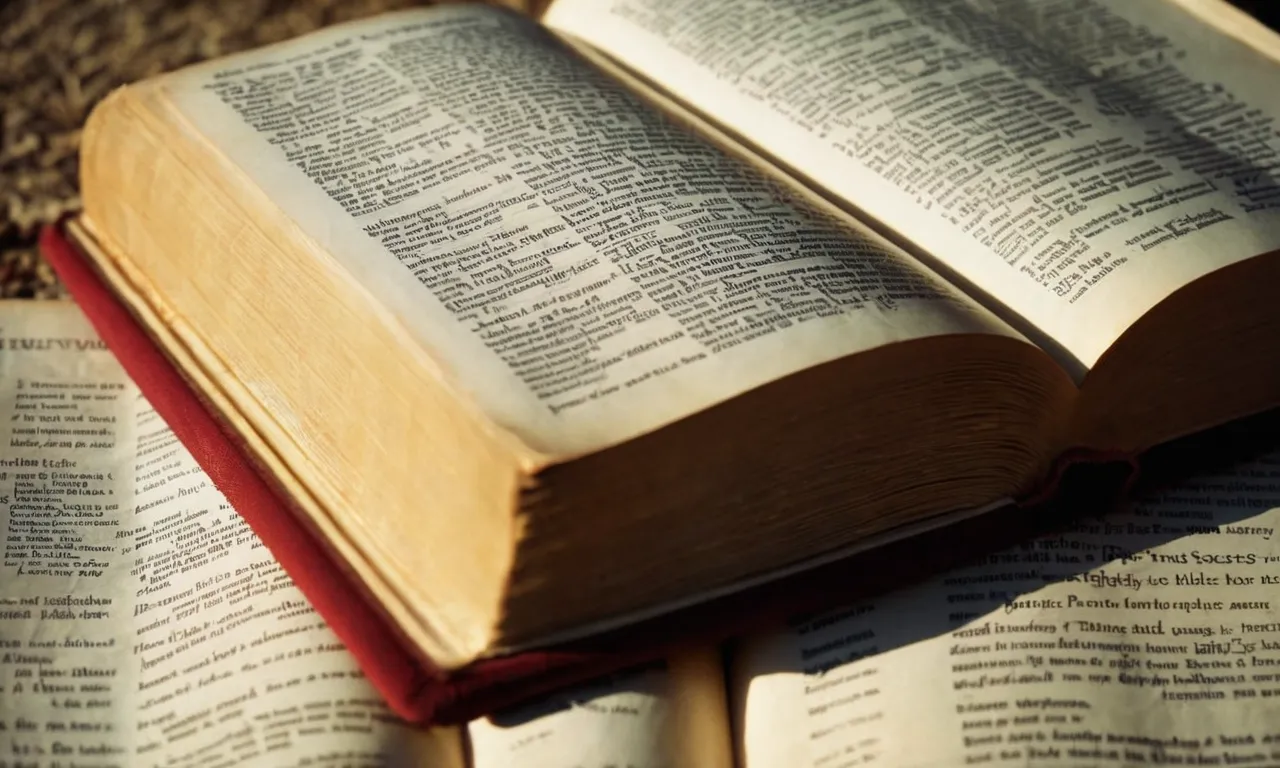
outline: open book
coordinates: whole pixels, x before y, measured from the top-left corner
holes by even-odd
[[[1037,492],[1063,454],[1125,455],[1280,401],[1280,308],[1270,294],[1280,275],[1280,188],[1276,184],[1275,40],[1219,3],[870,0],[858,3],[557,0],[540,23],[491,6],[455,6],[389,15],[155,78],[118,91],[92,114],[83,140],[84,215],[71,228],[97,267],[416,650],[444,669],[626,623],[836,556],[887,530]]]
[[[624,675],[469,724],[477,768],[627,765],[763,768],[1014,766],[1280,765],[1280,457],[1275,438],[1269,452],[1151,491],[1124,510],[1081,516],[1062,529],[901,590],[741,639],[726,651],[722,668],[714,651],[692,652],[665,665]]]

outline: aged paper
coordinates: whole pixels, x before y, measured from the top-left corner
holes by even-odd
[[[717,648],[701,648],[679,653],[665,662],[602,679],[469,724],[473,768],[563,768],[665,768],[669,766],[696,766],[700,768],[729,768],[733,765],[721,657]]]
[[[1276,180],[1278,110],[1268,87],[1280,74],[1276,60],[1209,27],[1165,0],[869,0],[853,1],[558,0],[546,22],[604,51],[781,163],[899,233],[1035,330],[1051,337],[1071,355],[1063,362],[1079,376],[1145,311],[1186,283],[1216,268],[1280,247],[1280,187]]]
[[[74,306],[68,303],[0,302],[0,414],[8,447],[0,461],[0,526],[5,533],[0,582],[0,764],[53,768],[74,766],[344,765],[461,767],[461,754],[455,733],[416,733],[397,723],[345,650],[144,400]]]
[[[183,117],[228,159],[227,173],[256,185],[421,341],[453,385],[471,394],[490,416],[538,450],[560,455],[597,449],[642,433],[801,368],[894,341],[950,332],[1012,332],[901,252],[813,209],[789,191],[664,118],[526,19],[477,5],[393,14],[174,74],[162,86]]]
[[[0,520],[4,533],[4,549],[0,567],[0,722],[6,759],[41,766],[72,760],[94,765],[123,765],[133,745],[132,729],[119,717],[137,692],[137,669],[132,660],[132,601],[127,595],[128,564],[123,553],[131,526],[134,391],[114,359],[70,304],[0,302],[0,419],[6,448],[0,461]]]
[[[1203,476],[1140,500],[1121,513],[1079,519],[1070,529],[1025,543],[910,589],[801,621],[770,635],[745,640],[734,661],[737,726],[745,767],[773,766],[1110,765],[1280,765],[1280,451],[1224,472]]]

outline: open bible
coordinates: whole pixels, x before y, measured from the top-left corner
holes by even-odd
[[[85,130],[82,163],[85,213],[68,227],[83,253],[412,648],[444,671],[626,624],[839,557],[890,532],[1043,492],[1064,456],[1133,456],[1162,441],[1280,403],[1279,309],[1269,295],[1280,270],[1280,190],[1275,181],[1274,40],[1216,3],[871,0],[829,4],[557,0],[539,21],[489,6],[451,6],[380,17],[124,87],[96,109]]]

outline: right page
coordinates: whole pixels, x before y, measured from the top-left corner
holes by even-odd
[[[1146,495],[1125,511],[1077,519],[1072,526],[877,600],[799,621],[768,635],[747,639],[735,653],[733,692],[742,761],[747,768],[873,765],[912,767],[986,764],[1027,766],[1176,765],[1280,765],[1280,535],[1280,449],[1265,456]]]
[[[1063,364],[1080,378],[1130,324],[1173,291],[1209,271],[1280,247],[1280,186],[1276,184],[1277,103],[1268,91],[1280,76],[1276,61],[1165,0],[884,0],[805,2],[794,0],[556,0],[546,24],[589,43],[705,115],[787,170],[874,218],[948,269],[963,286],[998,306],[1028,331],[1054,340]]]

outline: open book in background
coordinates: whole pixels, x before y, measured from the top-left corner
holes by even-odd
[[[1280,385],[1275,285],[1280,237],[1275,177],[1274,41],[1207,3],[1196,13],[1162,2],[746,4],[558,0],[540,25],[489,7],[453,7],[381,17],[122,89],[94,112],[83,142],[85,214],[75,227],[86,253],[417,652],[448,673],[486,659],[623,624],[836,555],[882,531],[1036,491],[1067,450],[1128,453],[1276,403]]]
[[[0,526],[5,532],[0,600],[0,724],[14,765],[305,765],[444,768],[595,766],[729,766],[1027,764],[1191,764],[1194,759],[1265,765],[1280,759],[1280,608],[1273,600],[1280,574],[1280,462],[1274,418],[1180,445],[1160,458],[1167,476],[1184,476],[1189,463],[1221,467],[1149,490],[1124,511],[1073,515],[1068,526],[920,584],[734,641],[723,654],[709,647],[673,653],[669,659],[558,693],[456,729],[415,730],[397,723],[343,648],[134,388],[74,306],[63,303],[0,303],[0,419],[9,448],[0,467]]]
[[[76,307],[68,302],[0,302],[0,434],[6,447],[0,463],[0,528],[4,533],[0,585],[0,762],[7,766],[310,766],[328,765],[445,768],[461,766],[462,752],[456,732],[415,730],[398,721],[345,649],[147,403]]]
[[[725,653],[726,674],[691,654],[663,670],[643,670],[474,723],[467,729],[477,754],[506,756],[476,768],[512,764],[535,768],[568,764],[652,766],[679,765],[796,768],[878,765],[912,768],[969,765],[1274,765],[1280,763],[1280,462],[1280,442],[1272,419],[1261,451],[1241,451],[1241,443],[1263,444],[1242,431],[1215,456],[1193,441],[1162,461],[1180,480],[1153,485],[1123,510],[1081,510],[1058,530],[911,586],[735,641]],[[681,720],[691,703],[713,701],[720,695],[731,726],[726,731],[717,714]],[[1186,457],[1214,468],[1187,476]],[[581,745],[610,744],[584,760]]]

